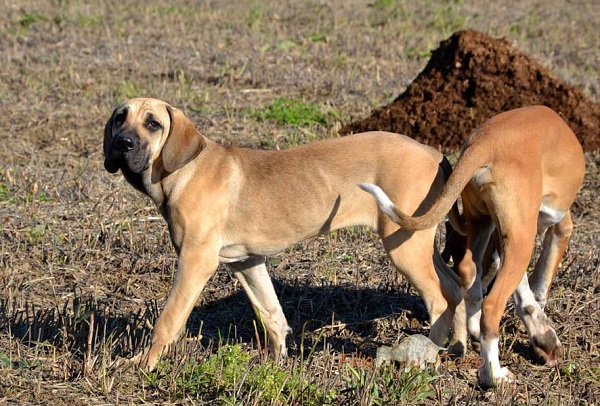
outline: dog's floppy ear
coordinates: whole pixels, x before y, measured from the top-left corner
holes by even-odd
[[[104,128],[103,151],[105,156],[104,163],[105,168],[108,172],[113,173],[117,172],[118,167],[115,163],[111,158],[109,149],[112,141],[112,131],[113,123],[116,111],[121,106],[117,106],[113,111]]]
[[[184,166],[198,155],[207,144],[203,137],[196,129],[192,122],[179,110],[167,105],[166,108],[170,117],[171,123],[168,137],[162,149],[162,158],[164,167],[166,171],[171,173]]]

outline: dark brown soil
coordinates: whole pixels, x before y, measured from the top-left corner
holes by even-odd
[[[482,122],[500,112],[529,105],[540,104],[546,105],[558,112],[570,125],[587,151],[600,149],[600,106],[587,99],[581,90],[565,83],[537,62],[517,50],[506,39],[495,39],[477,31],[459,31],[446,40],[435,51],[424,69],[404,92],[389,105],[374,111],[370,117],[349,124],[342,128],[341,134],[355,133],[372,130],[383,130],[405,134],[432,146],[440,146],[446,151],[459,149],[469,134]]]

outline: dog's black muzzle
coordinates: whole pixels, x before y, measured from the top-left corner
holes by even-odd
[[[112,148],[119,152],[124,153],[131,151],[139,146],[139,141],[135,138],[128,134],[118,134],[113,138]]]
[[[127,132],[114,134],[112,141],[105,157],[104,165],[106,170],[111,173],[114,173],[121,169],[125,168],[134,173],[141,173],[149,167],[149,154],[147,150],[137,137]]]

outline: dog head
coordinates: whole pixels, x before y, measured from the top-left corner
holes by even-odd
[[[169,173],[175,172],[192,160],[200,153],[206,144],[204,137],[197,131],[191,121],[179,110],[162,101],[154,99],[137,98],[125,102],[116,107],[105,126],[104,135],[104,152],[105,156],[104,165],[107,172],[116,173],[120,168],[125,175],[141,174],[148,170],[156,163],[162,164],[164,170]]]

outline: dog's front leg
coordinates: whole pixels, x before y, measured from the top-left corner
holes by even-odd
[[[291,331],[288,325],[265,265],[265,258],[261,256],[254,256],[245,261],[229,264],[233,273],[243,287],[251,302],[258,318],[263,322],[268,334],[270,353],[276,361],[287,355],[286,337]]]
[[[161,355],[178,336],[182,330],[198,298],[210,277],[215,273],[218,265],[218,250],[207,244],[200,246],[196,244],[187,244],[183,243],[178,260],[178,268],[172,289],[161,313],[155,325],[153,332],[151,347],[138,357],[141,366],[150,370],[154,368]]]

